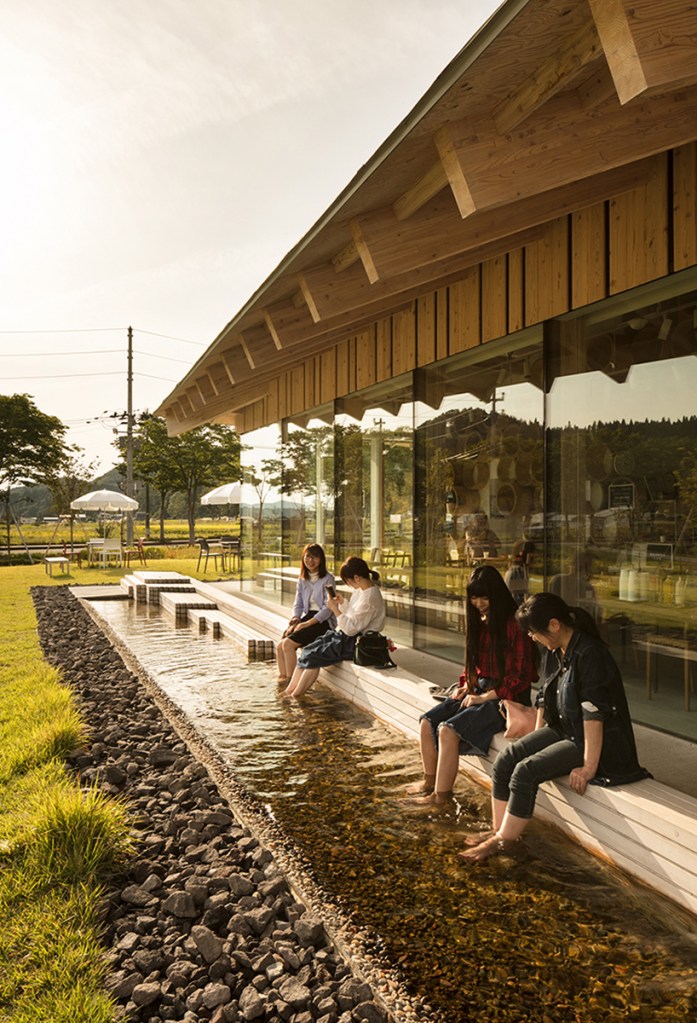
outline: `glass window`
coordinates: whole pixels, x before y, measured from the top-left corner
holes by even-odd
[[[285,574],[292,578],[292,586],[285,586],[285,603],[292,603],[301,553],[306,544],[315,542],[321,544],[325,550],[330,568],[333,562],[334,534],[334,453],[333,406],[329,405],[283,423],[283,438],[279,451],[279,477],[282,482],[283,546]]]
[[[540,588],[544,464],[543,449],[543,368],[541,331],[537,328],[452,358],[418,372],[416,385],[415,434],[416,480],[415,578],[417,613],[416,644],[422,649],[460,662],[462,657],[463,595],[472,566],[486,562],[496,566],[521,596]],[[525,544],[525,566],[518,572],[520,557]]]
[[[391,634],[401,642],[411,643],[413,532],[413,381],[410,373],[336,401],[335,434],[335,485],[336,519],[335,554],[337,566],[348,556],[358,554],[380,573],[383,592],[386,600]]]
[[[549,468],[547,535],[549,588],[592,613],[621,664],[635,720],[697,738],[697,709],[693,695],[693,658],[697,649],[697,362],[697,281],[693,273],[645,288],[560,320],[551,330],[550,388],[547,403]]]
[[[276,602],[283,602],[283,567],[286,557],[282,549],[281,492],[278,452],[281,433],[280,423],[253,431],[244,436],[241,457],[244,484],[240,509],[240,517],[243,552],[243,585],[245,589]]]

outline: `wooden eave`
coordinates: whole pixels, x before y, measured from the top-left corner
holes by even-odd
[[[318,221],[235,316],[157,410],[174,434],[211,420],[235,422],[236,413],[265,394],[270,379],[410,301],[427,287],[439,288],[451,282],[469,266],[529,243],[545,223],[636,187],[652,173],[652,156],[697,138],[697,6],[689,0],[507,0],[456,57],[412,111]]]

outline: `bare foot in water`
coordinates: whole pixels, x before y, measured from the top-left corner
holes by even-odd
[[[464,844],[469,848],[475,847],[483,843],[494,836],[496,834],[492,829],[483,831],[469,833],[464,840]]]
[[[419,781],[419,782],[408,785],[404,790],[407,795],[414,796],[422,796],[431,795],[434,790],[433,784],[430,783],[424,780]]]
[[[498,834],[494,833],[482,842],[458,854],[462,858],[469,862],[482,862],[490,858],[510,851],[515,843],[501,839]]]
[[[413,807],[420,807],[424,809],[430,809],[443,808],[450,805],[452,801],[452,793],[441,793],[431,792],[421,795],[414,795],[403,798],[402,802]]]

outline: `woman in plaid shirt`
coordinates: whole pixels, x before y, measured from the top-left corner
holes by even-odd
[[[522,631],[515,619],[517,605],[501,575],[493,566],[483,565],[474,569],[467,584],[465,651],[465,666],[453,695],[422,716],[420,727],[420,745],[424,774],[424,780],[408,788],[414,802],[425,805],[440,805],[450,801],[459,763],[459,756],[465,754],[486,755],[494,735],[505,728],[505,720],[499,710],[499,700],[508,699],[530,706],[531,686],[537,679],[533,644],[526,632]]]

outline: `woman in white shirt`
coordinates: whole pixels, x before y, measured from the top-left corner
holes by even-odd
[[[376,583],[379,577],[362,558],[351,557],[340,567],[340,575],[344,583],[354,591],[347,606],[342,595],[328,596],[327,605],[336,616],[338,629],[327,632],[303,648],[298,658],[297,665],[284,696],[298,697],[306,693],[315,681],[321,667],[345,660],[352,660],[356,639],[359,634],[368,631],[380,631],[384,626],[386,615],[383,597]]]
[[[281,640],[276,649],[279,683],[288,683],[296,667],[298,648],[308,645],[328,630],[337,627],[334,613],[327,606],[327,587],[334,588],[335,582],[333,575],[328,572],[324,550],[319,544],[311,543],[304,547],[291,618]]]

